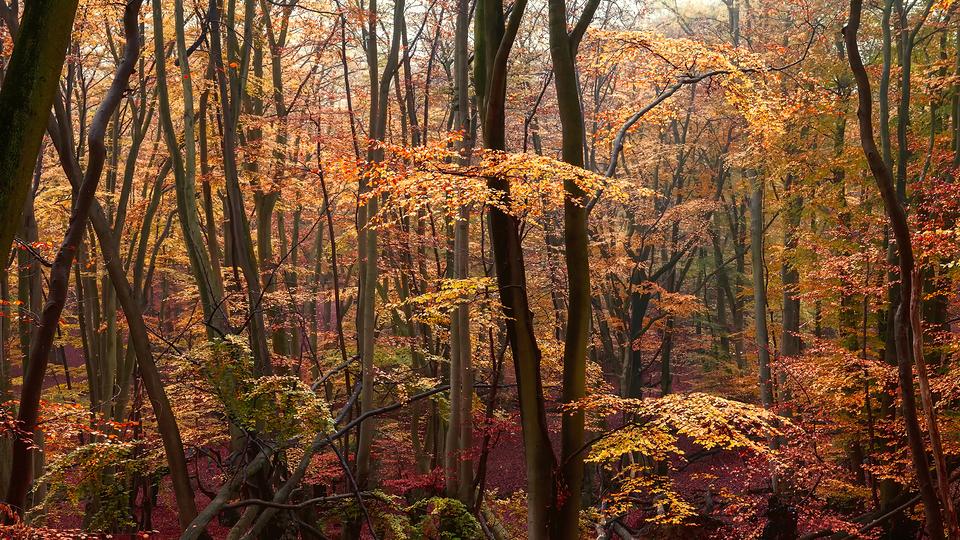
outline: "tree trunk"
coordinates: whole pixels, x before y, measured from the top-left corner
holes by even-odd
[[[376,325],[376,293],[379,276],[378,265],[378,234],[376,229],[370,226],[378,211],[378,199],[372,196],[358,212],[358,219],[360,255],[360,273],[358,299],[358,343],[362,369],[361,414],[375,409],[374,366],[374,356]],[[380,73],[377,52],[377,1],[372,0],[369,7],[369,25],[367,29],[367,57],[371,88],[370,120],[369,131],[371,142],[383,141],[386,133],[390,81],[398,65],[405,1],[401,0],[395,2],[392,22],[393,32],[384,70]],[[376,432],[376,423],[372,417],[361,423],[356,458],[356,479],[360,489],[365,489],[371,483],[371,453],[373,438]],[[382,149],[371,143],[367,154],[368,163],[377,163],[383,160],[384,154]],[[368,175],[361,175],[360,194],[366,193],[372,189]]]
[[[473,507],[473,461],[469,457],[472,447],[473,434],[472,419],[473,389],[472,347],[469,305],[465,303],[454,311],[451,323],[450,401],[451,405],[451,423],[447,434],[446,463],[448,496],[456,497],[468,507]],[[469,165],[473,143],[471,136],[471,119],[469,97],[469,58],[468,54],[469,4],[468,0],[459,0],[456,23],[454,69],[458,128],[464,137],[460,146],[461,163]],[[470,208],[464,207],[454,225],[453,274],[454,279],[467,279],[470,273],[469,262],[470,241],[469,236]],[[419,131],[415,124],[416,114],[411,110],[411,122],[415,139],[419,139]],[[409,63],[405,62],[405,78],[409,78]],[[407,93],[410,100],[408,107],[412,106],[412,93]]]
[[[756,339],[758,351],[758,360],[760,395],[761,402],[764,408],[770,409],[773,405],[773,385],[771,377],[770,355],[766,311],[767,300],[766,287],[764,276],[763,253],[764,222],[763,211],[763,186],[758,175],[753,178],[754,186],[750,202],[751,222],[751,262],[753,278],[753,293]]]
[[[895,319],[896,345],[898,360],[898,371],[903,413],[908,442],[927,523],[926,528],[929,535],[935,540],[944,539],[944,523],[940,509],[940,503],[931,478],[922,433],[918,422],[912,372],[908,317],[905,312],[910,307],[911,283],[914,264],[910,233],[905,213],[895,188],[892,174],[879,152],[874,139],[872,112],[872,96],[869,79],[860,54],[857,38],[862,9],[862,0],[851,0],[848,25],[843,30],[849,63],[855,79],[858,91],[858,118],[861,146],[884,203],[888,219],[896,241],[900,274],[900,303]]]
[[[110,119],[119,105],[140,52],[139,18],[140,1],[135,0],[126,5],[124,16],[124,28],[127,41],[122,62],[118,66],[116,74],[92,121],[88,137],[88,152],[87,169],[82,182],[75,192],[74,202],[67,230],[50,272],[48,297],[43,309],[36,334],[31,343],[28,366],[25,371],[17,423],[26,432],[32,432],[36,427],[45,371],[68,291],[71,267],[83,235],[106,159],[105,134]],[[21,437],[16,437],[13,444],[12,472],[6,500],[16,511],[22,511],[31,482],[33,469],[29,464],[33,457],[30,443]]]
[[[225,308],[225,300],[222,277],[215,271],[203,242],[196,199],[196,151],[192,81],[184,33],[185,25],[182,2],[175,2],[176,53],[181,75],[183,104],[183,151],[173,124],[166,68],[165,40],[163,33],[163,1],[153,0],[154,48],[160,123],[173,165],[176,188],[177,207],[183,240],[198,289],[209,337],[223,335],[229,331]]]
[[[571,179],[564,180],[564,247],[568,289],[567,316],[564,343],[561,403],[572,406],[586,395],[586,365],[592,315],[589,257],[587,194]],[[580,168],[584,167],[584,141],[585,129],[575,61],[580,38],[593,17],[598,1],[589,1],[572,33],[567,30],[567,8],[565,0],[549,0],[548,5],[549,40],[562,133],[562,158],[564,162]],[[552,523],[552,539],[572,539],[580,538],[579,516],[581,507],[584,464],[584,411],[576,408],[562,412],[561,429],[560,477],[556,487],[557,516]]]
[[[514,364],[521,418],[527,479],[527,536],[534,540],[550,537],[551,515],[555,508],[556,482],[554,475],[557,465],[550,443],[545,411],[540,369],[541,353],[536,340],[527,292],[524,259],[519,230],[519,219],[492,205],[488,212],[489,227],[501,305],[507,321],[507,332]],[[508,59],[527,0],[519,0],[515,3],[505,24],[502,0],[478,0],[476,10],[474,76],[482,124],[484,147],[491,150],[505,150],[505,109]],[[487,183],[492,192],[506,200],[510,195],[510,181],[500,177],[489,177]]]
[[[253,251],[252,239],[239,180],[239,171],[236,158],[240,106],[245,87],[246,74],[250,63],[250,50],[253,42],[252,29],[254,22],[254,4],[252,0],[246,0],[243,27],[243,53],[234,45],[236,37],[228,39],[227,54],[230,59],[240,59],[239,66],[228,70],[224,67],[219,4],[218,0],[211,0],[209,8],[211,47],[211,55],[214,65],[223,118],[222,153],[230,225],[235,251],[236,261],[242,272],[247,291],[248,310],[245,326],[254,360],[255,372],[258,376],[271,374],[272,370],[263,314],[263,292],[256,260]],[[234,36],[233,21],[229,19],[226,24],[230,36]]]
[[[784,185],[787,199],[785,216],[784,245],[785,257],[781,267],[781,279],[783,291],[782,302],[782,319],[781,358],[785,359],[798,357],[801,352],[800,323],[799,274],[797,268],[787,257],[796,251],[798,243],[797,233],[800,223],[803,201],[800,194],[791,192],[792,178],[789,174]],[[790,396],[782,395],[781,401],[790,401]],[[783,374],[780,379],[781,385],[784,381]]]
[[[0,96],[0,215],[9,217],[0,221],[0,260],[6,261],[20,220],[8,218],[19,215],[30,188],[32,176],[53,100],[57,90],[78,3],[77,0],[36,0],[26,3],[21,22],[8,21],[11,35],[16,34],[14,47],[5,71]]]

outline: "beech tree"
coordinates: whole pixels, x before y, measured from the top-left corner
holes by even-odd
[[[25,8],[21,20],[16,5],[10,6],[4,3],[0,12],[11,34],[16,34],[18,42],[5,65],[0,93],[0,123],[4,126],[0,164],[0,203],[4,215],[15,215],[23,205],[28,193],[47,118],[53,101],[64,60],[78,2],[30,2]],[[6,260],[16,229],[16,220],[6,220],[0,230],[0,249]]]

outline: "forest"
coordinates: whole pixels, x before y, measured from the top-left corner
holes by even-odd
[[[0,0],[0,538],[566,540],[829,539],[960,540],[960,0]]]

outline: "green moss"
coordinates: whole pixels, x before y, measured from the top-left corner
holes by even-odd
[[[454,499],[438,497],[420,500],[406,509],[413,529],[412,539],[421,540],[469,540],[483,538],[482,531],[478,522],[462,502]]]

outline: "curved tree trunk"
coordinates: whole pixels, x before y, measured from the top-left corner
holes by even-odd
[[[68,291],[71,266],[80,244],[106,159],[105,137],[107,125],[119,105],[135,67],[140,50],[139,19],[140,0],[134,0],[126,5],[124,17],[126,41],[123,59],[118,68],[114,79],[92,121],[88,137],[88,153],[87,168],[80,186],[76,189],[72,212],[63,242],[57,253],[50,272],[48,296],[29,352],[29,363],[25,372],[17,421],[22,430],[28,433],[36,428],[45,371]],[[22,510],[32,479],[33,468],[29,464],[33,457],[30,442],[21,437],[16,437],[13,446],[12,472],[6,500],[15,510]]]
[[[914,263],[910,233],[904,209],[898,197],[891,172],[880,153],[874,139],[872,112],[872,96],[869,78],[860,54],[857,33],[860,25],[862,0],[850,0],[849,21],[843,32],[850,66],[855,78],[858,91],[858,116],[861,146],[884,203],[887,215],[897,246],[901,284],[899,294],[900,301],[895,320],[896,347],[898,359],[898,372],[906,434],[926,518],[926,530],[933,540],[944,539],[944,523],[940,509],[940,503],[930,475],[924,442],[917,415],[911,359],[912,346],[909,336],[909,309],[911,298]]]
[[[556,458],[551,447],[544,405],[544,398],[540,371],[541,353],[536,339],[526,286],[526,276],[523,251],[519,231],[519,219],[492,205],[488,212],[490,234],[494,255],[494,263],[501,305],[507,321],[507,332],[514,364],[520,408],[527,479],[527,536],[534,540],[549,537],[556,492]],[[492,150],[505,150],[505,110],[507,75],[507,62],[527,0],[517,0],[511,10],[509,20],[505,21],[503,0],[481,0],[477,2],[475,34],[475,81],[483,131],[483,147]],[[489,189],[505,199],[509,198],[510,186],[508,179],[490,176],[487,182]]]
[[[222,278],[211,263],[209,254],[203,242],[196,199],[196,147],[194,127],[194,112],[191,74],[183,29],[185,25],[182,2],[175,2],[176,53],[181,76],[183,95],[183,151],[173,125],[166,67],[166,45],[163,32],[163,3],[159,0],[153,0],[154,46],[160,124],[172,161],[176,187],[177,208],[183,239],[197,285],[208,331],[210,337],[227,333],[228,327]]]

